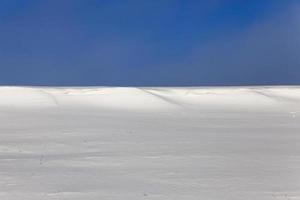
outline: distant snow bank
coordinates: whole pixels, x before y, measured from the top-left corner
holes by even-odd
[[[122,87],[86,87],[82,88],[38,87],[6,87],[0,87],[0,106],[9,107],[13,106],[30,107],[56,107],[63,106],[65,107],[88,106],[112,109],[147,110],[172,109],[179,109],[183,107],[188,108],[205,108],[205,106],[228,107],[262,107],[266,108],[271,107],[285,107],[289,104],[295,106],[300,104],[300,87],[295,86],[293,87],[282,86],[272,87],[223,87],[167,88],[144,88]]]

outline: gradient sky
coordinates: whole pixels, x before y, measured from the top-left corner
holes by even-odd
[[[300,1],[296,0],[140,0],[25,0],[0,0],[0,85],[30,85],[77,86],[99,85],[112,86],[197,86],[220,85],[277,85],[300,84]]]

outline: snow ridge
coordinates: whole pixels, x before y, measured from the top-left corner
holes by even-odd
[[[207,88],[203,87],[183,88],[144,88],[122,87],[85,87],[81,88],[71,87],[52,87],[0,87],[0,106],[43,107],[57,107],[61,106],[68,107],[84,106],[109,109],[142,110],[177,109],[185,107],[191,109],[209,105],[219,106],[228,107],[226,106],[247,107],[286,107],[286,104],[291,104],[295,106],[299,105],[300,99],[300,87],[276,86],[272,87],[215,87]]]

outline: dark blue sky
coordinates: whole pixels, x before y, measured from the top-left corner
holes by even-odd
[[[79,86],[96,85],[119,86],[196,86],[219,85],[257,85],[300,84],[300,1],[296,0],[161,0],[138,0],[134,1],[118,0],[0,0],[0,85],[75,85]]]

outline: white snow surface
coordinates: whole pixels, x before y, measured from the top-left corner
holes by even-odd
[[[71,88],[55,87],[0,87],[0,200],[141,200],[200,200],[293,200],[300,199],[300,86],[278,86],[276,87],[222,87],[158,88],[77,87]]]

